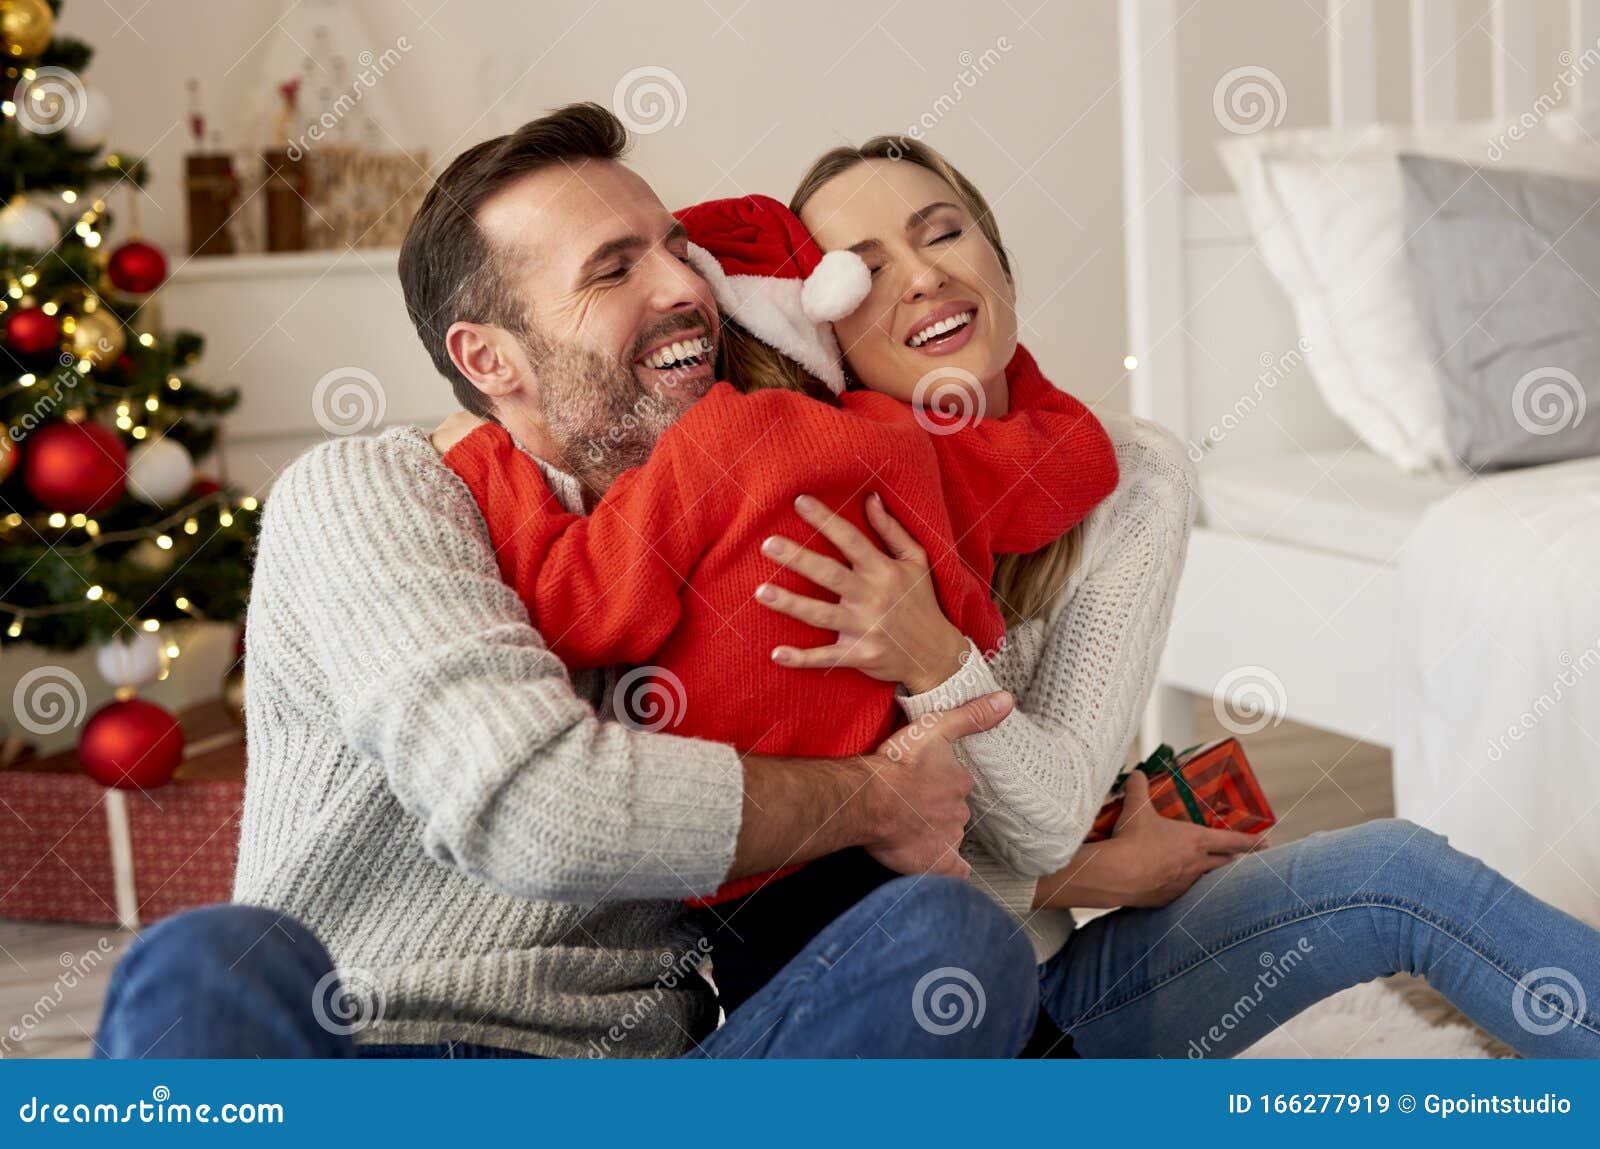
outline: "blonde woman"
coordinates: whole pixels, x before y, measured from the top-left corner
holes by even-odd
[[[1034,1052],[1130,1057],[1231,1056],[1315,1001],[1353,984],[1403,971],[1424,976],[1480,1025],[1522,1053],[1538,1056],[1600,1056],[1600,1022],[1584,1003],[1600,1002],[1600,935],[1414,824],[1388,819],[1258,852],[1245,836],[1161,819],[1143,803],[1143,776],[1134,774],[1128,810],[1110,841],[1082,842],[1132,742],[1164,642],[1196,500],[1195,478],[1175,440],[1152,424],[1108,419],[1123,481],[1080,527],[1037,553],[1000,560],[992,587],[1010,628],[1004,648],[988,661],[942,617],[928,578],[926,557],[901,526],[879,514],[875,541],[844,522],[815,515],[811,523],[847,557],[842,563],[783,539],[777,560],[831,593],[825,600],[781,592],[763,600],[772,608],[838,633],[837,642],[814,650],[778,650],[773,657],[798,669],[849,666],[901,685],[913,720],[1002,687],[1016,695],[1017,709],[991,731],[963,740],[962,749],[976,779],[966,853],[975,880],[1012,912],[1036,945],[1043,1010],[1060,1034],[1046,1033]],[[975,186],[933,150],[909,138],[882,137],[820,156],[802,179],[791,205],[824,251],[854,249],[873,271],[873,289],[857,312],[834,324],[852,379],[910,397],[920,385],[968,386],[967,401],[993,416],[1006,410],[1004,369],[1017,344],[1016,280],[992,213]],[[759,354],[739,340],[750,378],[795,386],[792,371],[762,369]],[[1123,907],[1074,930],[1066,907]],[[1049,491],[1018,489],[1016,498],[1049,498]],[[1559,984],[1537,978],[1553,966],[1563,974]]]

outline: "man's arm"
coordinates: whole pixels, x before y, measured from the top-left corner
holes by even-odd
[[[729,879],[810,860],[852,846],[862,846],[882,864],[900,873],[940,873],[964,878],[970,869],[958,851],[970,814],[966,800],[972,788],[971,774],[957,760],[951,745],[958,739],[995,726],[1012,711],[1010,695],[996,692],[947,712],[928,716],[899,730],[874,753],[853,759],[792,759],[745,756],[744,818]]]

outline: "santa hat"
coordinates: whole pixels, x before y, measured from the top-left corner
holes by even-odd
[[[688,232],[690,262],[708,282],[723,313],[760,340],[795,361],[837,394],[845,389],[840,350],[831,323],[856,311],[870,290],[870,273],[858,254],[845,251],[822,253],[793,212],[771,197],[753,195],[699,203],[675,213]]]

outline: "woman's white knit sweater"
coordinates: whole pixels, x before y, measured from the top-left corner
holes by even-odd
[[[1025,924],[1040,961],[1056,953],[1073,927],[1067,910],[1033,910],[1035,878],[1064,867],[1083,842],[1138,732],[1166,638],[1198,498],[1196,475],[1177,439],[1155,424],[1125,416],[1103,420],[1116,446],[1121,479],[1114,493],[1085,520],[1080,557],[1050,617],[1012,627],[1001,651],[987,664],[974,647],[960,671],[928,693],[900,699],[912,720],[1003,688],[1015,695],[1016,710],[994,729],[962,740],[956,750],[974,774],[973,817],[963,851],[977,883]]]
[[[277,908],[314,928],[376,1019],[355,1034],[360,1042],[472,1041],[550,1055],[677,1055],[714,1024],[716,1005],[702,978],[688,975],[699,950],[679,899],[715,890],[732,864],[742,805],[742,766],[730,747],[631,730],[610,719],[610,676],[570,675],[545,649],[514,592],[501,582],[483,522],[464,484],[443,465],[420,429],[407,427],[318,446],[283,472],[266,503],[247,624],[248,782],[234,900]],[[1122,485],[1091,517],[1071,599],[1049,627],[1022,627],[991,672],[1018,695],[1022,711],[1002,723],[1005,763],[985,750],[974,833],[1017,864],[1077,845],[1093,813],[1127,747],[1151,682],[1194,497],[1177,444],[1148,425],[1116,422]],[[980,855],[974,872],[1000,900],[1026,917],[1033,882]],[[551,473],[558,497],[576,497]]]

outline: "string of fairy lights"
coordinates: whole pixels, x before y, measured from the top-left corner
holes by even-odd
[[[46,544],[62,556],[89,553],[108,544],[149,541],[160,551],[173,551],[178,534],[197,536],[208,517],[218,530],[233,526],[236,514],[257,512],[260,503],[252,496],[237,497],[220,490],[205,493],[160,520],[135,529],[105,532],[92,514],[54,512],[37,516],[39,522],[60,534]],[[96,377],[95,390],[121,396],[115,405],[115,427],[139,442],[153,434],[149,419],[162,411],[162,390],[137,383],[120,384]],[[11,641],[25,639],[29,621],[87,609],[98,603],[114,604],[117,592],[94,582],[75,600],[32,606],[0,600],[0,634]],[[72,289],[81,312],[61,316],[61,333],[72,338],[88,316],[104,315],[121,334],[121,321],[103,307],[95,289],[86,283]],[[0,296],[0,316],[29,298],[41,280],[36,268],[32,265],[10,278]],[[99,248],[104,234],[97,228],[108,207],[103,198],[94,198],[71,227],[87,248]],[[0,386],[0,398],[38,388],[42,392],[62,375],[27,372]],[[80,352],[73,357],[62,356],[59,371],[84,377],[105,364],[105,357]],[[0,516],[0,542],[24,528],[45,538],[16,511]],[[171,599],[174,609],[199,622],[207,618],[186,595],[178,594]],[[127,619],[134,628],[151,634],[162,629],[160,619]],[[61,300],[48,299],[36,304],[48,317],[61,314]],[[186,384],[177,374],[167,374],[163,385],[172,393],[181,392]],[[148,330],[133,336],[144,349],[157,346],[157,337]],[[59,192],[62,204],[75,205],[81,198],[73,188]],[[70,422],[85,417],[84,407],[79,403],[65,413]],[[105,161],[108,167],[121,170],[123,160],[113,152]],[[16,106],[9,101],[0,103],[0,114],[14,116]],[[88,346],[104,346],[103,323]],[[181,654],[175,640],[165,646],[169,659]]]

